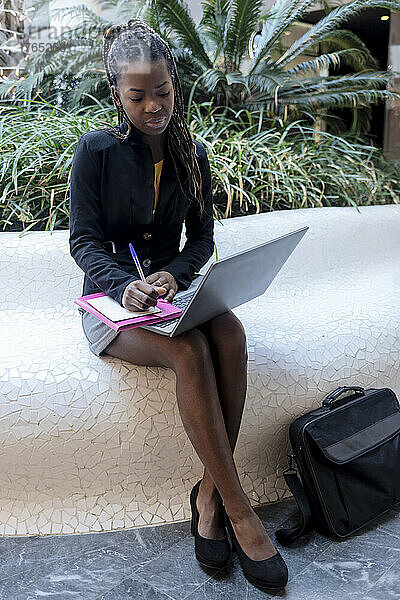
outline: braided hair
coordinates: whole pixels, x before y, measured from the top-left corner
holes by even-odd
[[[132,18],[125,23],[108,28],[103,36],[103,49],[102,54],[110,91],[113,84],[119,90],[117,79],[123,67],[133,62],[144,60],[156,61],[165,58],[174,89],[174,107],[167,130],[167,145],[172,159],[179,184],[184,196],[188,197],[183,188],[178,174],[177,161],[181,164],[186,172],[189,194],[198,199],[201,215],[204,209],[204,199],[202,193],[202,177],[195,151],[195,147],[184,114],[184,99],[175,61],[168,45],[152,27],[140,19]],[[106,126],[106,131],[115,138],[124,141],[130,136],[132,125],[122,105],[116,103],[112,93],[111,95],[118,117],[118,126],[112,126],[103,122]],[[126,133],[122,132],[120,126],[125,122],[127,129]]]

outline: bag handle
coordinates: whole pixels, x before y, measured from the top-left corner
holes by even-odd
[[[333,391],[326,395],[322,402],[322,406],[325,406],[331,409],[343,404],[360,396],[364,396],[364,388],[357,386],[340,386]],[[352,391],[355,393],[345,397],[340,402],[336,402],[341,395],[348,391]]]

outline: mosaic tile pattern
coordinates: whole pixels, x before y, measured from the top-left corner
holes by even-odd
[[[18,536],[111,531],[190,518],[188,493],[203,471],[182,424],[175,398],[175,374],[169,369],[140,367],[109,357],[96,357],[89,350],[81,328],[81,318],[72,300],[81,294],[83,275],[69,254],[68,231],[30,232],[20,239],[17,233],[0,233],[1,344],[0,367],[0,536]],[[215,225],[219,258],[308,225],[310,229],[264,295],[234,310],[246,328],[249,354],[247,400],[235,456],[243,487],[254,505],[290,497],[282,475],[289,449],[288,424],[298,415],[319,405],[324,396],[339,385],[390,386],[400,397],[400,310],[399,301],[400,205],[362,207],[301,209],[234,218]]]

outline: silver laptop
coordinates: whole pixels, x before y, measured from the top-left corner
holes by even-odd
[[[179,317],[156,324],[141,327],[170,337],[174,337],[214,317],[251,300],[263,294],[269,286],[309,228],[307,226],[220,260],[211,264],[204,275],[200,275],[194,280],[189,288],[176,294],[171,304],[181,308],[183,312]]]

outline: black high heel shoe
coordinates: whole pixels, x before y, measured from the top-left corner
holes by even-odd
[[[282,588],[287,584],[288,578],[288,571],[286,563],[279,552],[268,559],[260,560],[253,560],[248,557],[242,549],[237,539],[230,520],[225,512],[226,525],[232,540],[233,547],[237,552],[242,569],[245,576],[251,583],[261,588],[275,591]]]
[[[228,538],[225,532],[225,538],[221,540],[217,539],[211,539],[200,536],[198,530],[199,513],[196,505],[196,501],[201,480],[196,483],[191,491],[190,496],[190,501],[192,513],[191,524],[191,532],[195,539],[195,554],[197,559],[202,565],[210,568],[221,569],[229,565],[232,557],[232,549]]]

